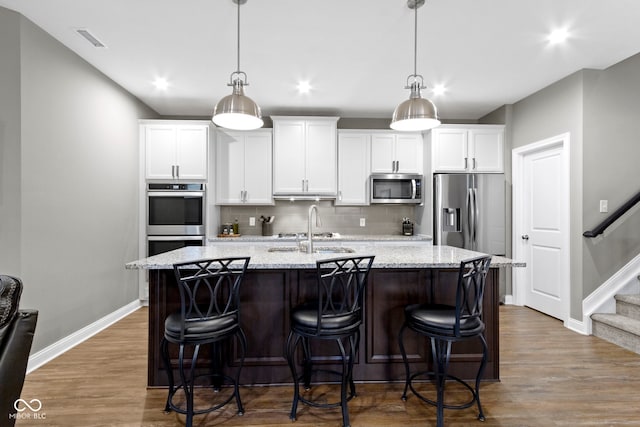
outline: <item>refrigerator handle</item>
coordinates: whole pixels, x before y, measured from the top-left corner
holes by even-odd
[[[467,188],[466,206],[467,220],[467,225],[466,230],[464,230],[463,238],[469,241],[465,241],[463,245],[466,248],[473,250],[473,244],[474,212],[473,203],[472,188]]]
[[[474,250],[477,250],[477,242],[478,224],[479,210],[477,198],[477,189],[475,188],[471,191],[473,191],[473,202],[474,214],[473,237],[473,246]]]

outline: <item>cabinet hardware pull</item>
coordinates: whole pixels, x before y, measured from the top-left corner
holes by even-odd
[[[476,170],[477,168],[476,158],[473,158],[472,160],[473,170]]]
[[[175,178],[179,178],[180,174],[179,173],[179,165],[177,165],[175,166],[176,170],[176,173]]]
[[[468,159],[466,156],[464,159],[464,169],[467,169],[468,167]]]
[[[525,234],[526,235],[522,235],[521,238],[524,240],[529,240],[529,236]]]

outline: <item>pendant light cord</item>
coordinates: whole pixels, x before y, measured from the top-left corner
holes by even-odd
[[[418,75],[417,74],[417,12],[418,8],[417,1],[414,7],[414,76]]]
[[[241,1],[237,1],[237,71],[240,72],[240,5]]]

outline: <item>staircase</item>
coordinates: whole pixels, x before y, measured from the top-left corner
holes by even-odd
[[[639,354],[640,354],[640,294],[635,294],[631,295],[616,295],[616,313],[595,313],[591,315],[593,335],[608,341]]]

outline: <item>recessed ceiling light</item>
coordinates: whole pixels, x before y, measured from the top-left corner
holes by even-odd
[[[565,42],[568,38],[569,34],[568,30],[563,28],[564,29],[557,29],[551,32],[547,38],[550,44],[557,44]]]
[[[440,95],[444,94],[447,90],[444,84],[438,84],[433,87],[432,92],[435,95]]]
[[[305,94],[310,92],[311,88],[311,86],[309,82],[307,81],[300,81],[297,86],[297,89],[300,94]]]
[[[159,90],[163,90],[163,91],[167,89],[169,85],[169,83],[166,78],[158,77],[153,81],[153,85]]]

